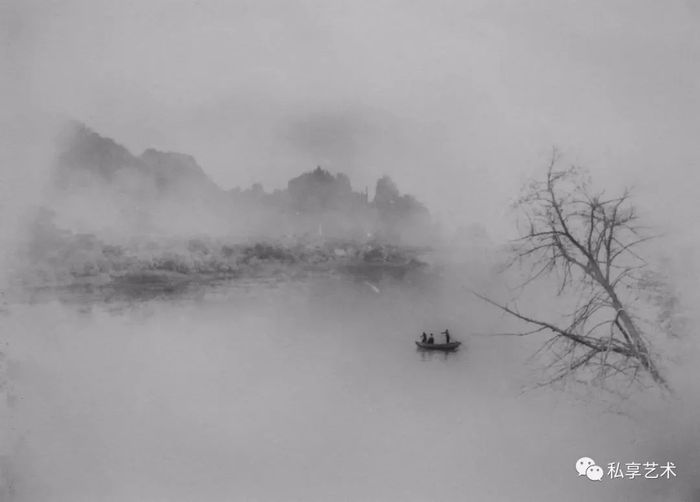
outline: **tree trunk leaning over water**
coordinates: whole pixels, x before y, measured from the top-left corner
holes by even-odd
[[[544,181],[532,181],[525,189],[515,206],[523,216],[526,227],[514,244],[512,261],[508,265],[527,266],[527,277],[521,287],[525,288],[536,279],[553,274],[558,278],[557,296],[573,294],[577,304],[566,316],[565,324],[546,321],[519,312],[517,307],[499,303],[476,292],[480,298],[529,325],[532,329],[512,334],[523,335],[548,332],[552,335],[542,347],[554,357],[549,367],[557,369],[548,384],[583,371],[600,384],[611,377],[626,377],[637,382],[644,373],[656,384],[666,390],[671,390],[659,369],[637,319],[631,310],[634,301],[629,293],[638,288],[646,262],[636,251],[637,247],[652,237],[644,235],[628,191],[610,199],[602,192],[593,192],[589,180],[580,169],[574,167],[563,170],[554,170],[559,156],[555,150]]]

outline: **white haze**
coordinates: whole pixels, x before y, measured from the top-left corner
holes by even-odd
[[[592,167],[602,184],[639,184],[663,219],[677,221],[684,227],[693,219],[692,187],[697,184],[698,74],[695,62],[699,48],[698,11],[691,2],[531,2],[527,6],[508,2],[295,2],[169,2],[31,1],[3,2],[5,103],[7,126],[35,152],[45,143],[40,131],[49,116],[77,117],[138,153],[148,147],[193,154],[217,183],[227,188],[261,181],[269,188],[282,186],[291,177],[318,164],[349,174],[359,189],[371,184],[380,173],[390,174],[404,191],[415,194],[451,225],[482,220],[499,235],[510,233],[504,205],[526,176],[543,165],[553,144],[562,147],[571,160]],[[22,167],[23,176],[42,170],[34,163]]]
[[[691,1],[547,2],[358,2],[16,1],[0,4],[2,43],[0,82],[0,258],[15,247],[26,210],[43,202],[59,122],[75,117],[138,153],[148,147],[191,154],[224,189],[260,181],[269,189],[318,164],[349,174],[357,190],[388,173],[404,191],[418,196],[449,229],[478,221],[497,242],[512,234],[512,215],[506,209],[521,183],[544,167],[553,144],[562,147],[568,161],[590,166],[596,183],[614,190],[629,184],[637,186],[636,201],[647,220],[667,233],[651,254],[671,256],[671,272],[687,306],[698,305],[697,205],[700,29],[698,7]],[[698,351],[694,313],[689,337],[662,349],[675,396],[664,401],[654,394],[637,396],[619,416],[594,395],[574,399],[583,390],[518,392],[541,376],[538,366],[524,365],[537,341],[475,336],[456,358],[422,360],[410,347],[416,331],[451,326],[460,337],[513,326],[467,294],[473,275],[449,268],[442,280],[425,290],[380,285],[380,294],[360,284],[342,282],[268,288],[258,285],[136,305],[68,305],[58,302],[0,306],[2,343],[16,400],[0,404],[2,468],[10,464],[18,501],[253,500],[257,501],[370,500],[699,500]],[[637,480],[596,484],[576,478],[572,463],[582,454],[601,459],[676,461],[679,477],[668,482]],[[109,216],[96,211],[86,217],[103,224]],[[503,288],[495,277],[483,287]],[[12,270],[1,267],[0,281]]]
[[[330,500],[511,500],[525,497],[540,500],[697,500],[698,439],[696,366],[698,357],[687,342],[664,348],[668,352],[685,352],[668,373],[678,393],[675,399],[662,399],[654,392],[622,404],[574,386],[564,391],[521,391],[542,377],[540,366],[524,364],[537,340],[468,336],[510,327],[465,291],[463,279],[408,285],[379,284],[379,294],[363,283],[335,279],[289,284],[240,284],[163,300],[93,305],[51,302],[12,307],[2,321],[10,346],[13,407],[12,477],[18,501],[197,500],[323,501]],[[607,481],[599,485],[575,476],[574,461],[584,454],[600,461],[674,461],[678,467],[678,479]],[[442,355],[422,356],[412,346],[412,336],[422,329],[434,331],[446,325],[467,344],[466,349],[445,359]],[[470,285],[496,291],[479,271],[468,267],[460,272],[472,278]]]

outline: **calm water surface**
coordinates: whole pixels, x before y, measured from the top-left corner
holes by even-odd
[[[655,500],[687,500],[687,482],[639,481],[595,483],[577,478],[573,463],[581,456],[634,460],[636,456],[662,455],[658,429],[651,420],[638,422],[551,391],[521,393],[522,387],[532,381],[532,370],[524,364],[530,348],[525,341],[468,336],[491,329],[501,319],[456,288],[414,284],[378,284],[379,293],[363,281],[337,277],[284,283],[227,284],[163,297],[128,301],[124,298],[48,300],[9,306],[1,318],[9,349],[13,423],[12,470],[17,501],[262,501]],[[418,352],[412,342],[422,330],[440,332],[447,326],[466,346],[448,355]]]

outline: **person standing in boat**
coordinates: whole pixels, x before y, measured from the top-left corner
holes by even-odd
[[[427,343],[430,344],[434,344],[434,335],[431,333],[428,339]]]
[[[425,332],[423,332],[421,338],[421,343],[426,343],[427,341],[427,336]]]
[[[446,343],[449,344],[451,339],[450,336],[449,330],[447,328],[445,331],[440,334],[444,334],[446,337]]]

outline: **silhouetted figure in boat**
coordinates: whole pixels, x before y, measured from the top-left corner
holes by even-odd
[[[430,344],[434,344],[434,337],[432,333],[431,333],[428,339],[427,343]]]
[[[451,339],[450,334],[448,329],[445,330],[445,331],[440,334],[444,334],[446,337],[446,343],[449,344]]]
[[[425,332],[423,332],[421,338],[421,343],[426,343],[427,341],[427,336]]]

